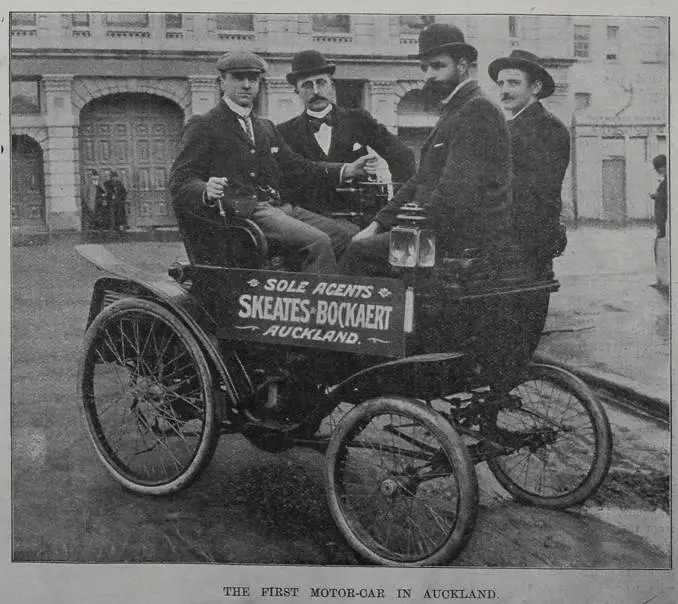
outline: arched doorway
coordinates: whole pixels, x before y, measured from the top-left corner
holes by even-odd
[[[130,93],[109,95],[88,103],[82,110],[80,118],[80,138],[81,176],[83,187],[90,171],[94,169],[100,173],[102,182],[111,170],[116,170],[127,191],[127,214],[129,227],[162,226],[176,224],[167,187],[170,168],[177,154],[180,134],[183,124],[183,111],[172,101],[155,95]]]
[[[12,135],[12,196],[11,200],[12,222],[12,227],[21,230],[41,231],[46,230],[45,211],[43,152],[40,146],[34,139],[24,135]]]

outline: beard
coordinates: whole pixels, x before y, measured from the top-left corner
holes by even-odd
[[[459,77],[442,81],[426,80],[422,90],[427,105],[432,107],[439,106],[442,101],[456,88],[459,83]]]

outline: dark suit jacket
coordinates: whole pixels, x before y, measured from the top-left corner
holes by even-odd
[[[511,136],[514,176],[512,186],[514,202],[514,222],[518,237],[522,243],[540,247],[547,246],[553,239],[559,220],[562,208],[561,190],[564,177],[570,158],[570,133],[566,126],[555,116],[546,110],[541,103],[537,102],[528,107],[515,118],[508,122]]]
[[[502,111],[483,95],[477,83],[471,82],[463,86],[443,108],[441,117],[422,147],[419,170],[377,215],[376,219],[385,230],[395,225],[399,207],[403,204],[412,201],[424,206],[431,223],[437,232],[438,248],[442,253],[455,254],[465,248],[498,246],[512,239],[510,220],[510,189],[511,167],[510,144],[508,128]]]
[[[668,217],[668,205],[667,184],[667,180],[665,177],[659,185],[654,195],[654,206],[655,220],[657,228],[657,237],[661,238],[666,236],[666,225]]]
[[[283,172],[295,180],[318,179],[336,185],[339,181],[341,164],[325,162],[308,162],[292,151],[271,121],[251,115],[256,147],[243,130],[235,113],[221,100],[218,105],[205,114],[192,117],[185,126],[182,135],[182,148],[171,169],[169,187],[177,216],[184,209],[202,214],[202,195],[209,177],[226,177],[234,186],[253,193],[256,186],[269,187],[280,190]]]
[[[305,113],[278,125],[279,131],[293,150],[305,158],[316,161],[351,162],[367,154],[366,146],[370,146],[387,162],[394,182],[406,182],[415,172],[415,159],[412,150],[380,124],[367,112],[361,109],[350,109],[334,107],[336,122],[332,129],[331,145],[326,155],[316,140]],[[328,186],[327,181],[317,181],[311,189],[305,189],[286,175],[285,181],[287,195],[297,204],[319,213],[342,209],[344,204],[333,186]]]

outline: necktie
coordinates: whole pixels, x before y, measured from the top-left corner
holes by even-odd
[[[254,143],[254,135],[252,127],[251,120],[247,117],[239,116],[239,118],[244,127],[246,132],[252,143]]]
[[[331,110],[325,117],[319,118],[307,115],[310,127],[314,133],[317,133],[323,123],[328,125],[329,127],[333,127],[335,121],[333,112]]]

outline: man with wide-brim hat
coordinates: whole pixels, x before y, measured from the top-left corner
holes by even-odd
[[[514,224],[521,242],[535,252],[544,262],[550,262],[552,255],[564,247],[564,233],[559,221],[562,208],[561,189],[570,156],[570,134],[568,128],[542,105],[541,100],[550,97],[555,89],[555,82],[536,56],[528,51],[516,49],[507,57],[501,57],[491,62],[488,68],[489,75],[498,84],[500,101],[509,114],[509,129],[511,134],[514,171],[513,185],[514,209]]]
[[[252,108],[259,91],[261,78],[267,67],[263,58],[248,51],[233,51],[224,54],[217,61],[222,98],[214,108],[205,114],[192,117],[186,125],[182,134],[182,148],[172,167],[169,185],[178,222],[192,220],[193,216],[218,222],[220,218],[215,208],[220,204],[228,214],[241,215],[257,223],[269,241],[275,241],[301,259],[301,270],[314,273],[337,273],[337,264],[328,225],[332,220],[304,210],[280,194],[283,173],[298,181],[324,180],[335,186],[344,181],[363,176],[371,169],[365,157],[349,163],[307,161],[293,152],[272,122],[254,115]],[[209,259],[218,265],[220,259]],[[344,235],[344,246],[349,239]]]
[[[426,78],[424,89],[437,93],[442,106],[440,119],[422,147],[418,171],[376,216],[375,221],[354,237],[342,260],[341,269],[347,273],[376,275],[388,272],[389,231],[395,224],[402,205],[411,201],[423,206],[437,234],[437,251],[442,258],[460,256],[466,250],[499,247],[510,241],[512,234],[510,223],[510,177],[511,167],[509,135],[505,117],[500,109],[483,94],[475,78],[476,49],[466,42],[460,29],[451,24],[434,23],[420,33],[418,58]]]
[[[415,159],[413,151],[384,126],[380,124],[366,111],[360,108],[349,109],[337,106],[335,82],[332,77],[337,66],[316,50],[303,50],[294,55],[291,62],[291,70],[286,76],[304,106],[303,113],[277,126],[280,132],[293,150],[307,159],[318,161],[351,162],[368,154],[370,149],[377,153],[387,164],[393,181],[403,183],[415,173]],[[301,186],[290,179],[285,179],[293,197],[303,206],[317,212],[326,214],[349,209],[351,199],[323,181],[317,180],[312,187]],[[351,234],[357,232],[356,228],[351,230]]]
[[[517,49],[511,52],[510,56],[496,59],[490,63],[488,70],[490,77],[497,83],[499,73],[503,70],[512,69],[519,70],[527,74],[531,85],[536,86],[532,94],[538,99],[546,98],[552,95],[555,89],[555,83],[552,77],[545,68],[541,65],[537,56],[528,51]]]
[[[545,279],[553,277],[553,258],[564,250],[566,243],[565,227],[559,222],[562,206],[561,191],[570,156],[570,135],[566,126],[542,105],[541,100],[550,97],[555,89],[554,80],[535,55],[527,51],[516,49],[507,57],[501,57],[491,62],[488,68],[489,75],[498,85],[501,103],[509,115],[508,125],[511,136],[513,164],[513,222],[518,240],[534,260],[541,275]],[[548,310],[548,297],[533,299],[523,310],[527,314],[525,324],[537,326],[533,333],[527,336],[530,349],[536,348]]]

